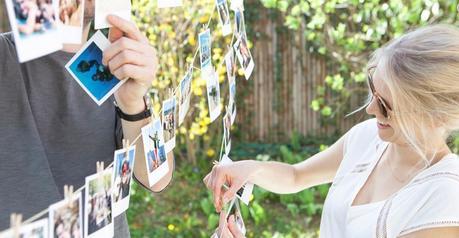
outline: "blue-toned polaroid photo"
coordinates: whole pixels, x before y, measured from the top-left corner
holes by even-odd
[[[110,44],[107,38],[98,30],[93,36],[73,58],[66,64],[66,68],[78,83],[99,106],[109,98],[126,80],[120,80],[110,73],[109,69],[102,64],[103,52]]]
[[[200,57],[201,69],[207,69],[210,67],[211,63],[211,39],[210,30],[208,29],[199,34],[199,39]]]

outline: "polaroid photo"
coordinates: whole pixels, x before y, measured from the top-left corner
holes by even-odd
[[[42,238],[48,237],[48,218],[45,218],[29,224],[21,226],[19,233],[19,238],[39,238],[44,237]]]
[[[112,180],[113,186],[112,192],[113,210],[113,216],[116,217],[121,214],[129,208],[130,198],[131,185],[134,168],[135,154],[135,145],[125,148],[115,151],[114,157],[113,170]]]
[[[232,0],[231,2],[230,9],[234,11],[238,10],[236,9],[242,9],[240,10],[244,11],[244,7],[243,0]]]
[[[169,169],[166,157],[163,129],[160,119],[155,119],[152,123],[142,128],[142,135],[144,147],[144,151],[146,160],[146,164],[149,182],[150,187],[157,183],[162,178],[168,173]]]
[[[225,154],[228,155],[231,149],[231,112],[230,112],[227,107],[227,110],[224,117],[223,118],[223,126],[225,146]]]
[[[254,185],[251,183],[246,183],[242,188],[237,191],[236,196],[237,197],[245,204],[248,205],[250,201],[250,197],[253,191],[253,189]],[[223,154],[223,155],[219,163],[221,165],[227,165],[233,163],[233,161],[229,158],[227,154]],[[228,188],[228,187],[225,183],[226,188]]]
[[[235,218],[235,222],[238,227],[243,234],[244,236],[246,233],[246,229],[242,216],[240,207],[239,203],[236,198],[233,203],[234,203],[228,212],[227,215],[228,219],[231,215],[234,215]]]
[[[186,75],[185,75],[180,83],[180,87],[179,108],[179,121],[178,125],[180,126],[183,122],[185,118],[187,113],[189,110],[191,98],[191,90],[192,76],[193,72],[192,67],[189,68],[191,69],[187,71]]]
[[[235,30],[236,39],[239,39],[241,35],[246,35],[245,25],[244,14],[242,9],[238,8],[234,10],[235,17],[234,15],[235,21],[235,27],[234,32]]]
[[[227,1],[225,0],[215,0],[219,16],[219,20],[222,27],[222,35],[225,36],[229,35],[231,32],[232,31],[230,18]]]
[[[63,46],[58,27],[56,2],[60,0],[43,0],[39,1],[21,0],[6,0],[6,5],[11,26],[14,37],[19,60],[22,63],[51,53],[60,50]]]
[[[204,73],[209,75],[204,77],[206,77],[207,88],[208,104],[209,108],[210,120],[212,122],[221,114],[221,110],[222,110],[220,103],[220,88],[218,79],[218,75],[214,69],[209,70],[211,71]]]
[[[83,209],[82,206],[82,202],[81,193],[76,193],[71,200],[65,199],[57,203],[53,204],[49,207],[49,229],[50,237],[54,238],[65,237],[83,237],[82,214]]]
[[[116,15],[128,21],[131,21],[131,0],[95,0],[95,18],[94,27],[97,31],[97,29],[102,29],[112,27],[112,25],[108,23],[107,18],[108,15]]]
[[[114,225],[113,223],[114,219],[112,211],[112,168],[108,168],[101,172],[86,177],[85,192],[85,200],[84,231],[84,237],[92,238],[93,237],[113,237],[114,233]]]
[[[178,7],[183,5],[183,1],[181,0],[158,0],[158,8],[165,8],[174,7]]]
[[[63,43],[74,44],[80,44],[82,40],[84,13],[84,0],[59,0],[54,3],[57,4],[58,13],[57,18],[61,39]]]
[[[99,106],[107,100],[126,80],[121,81],[111,74],[110,70],[102,64],[103,52],[110,44],[107,38],[98,30],[93,36],[83,47],[65,66],[68,71],[77,82],[85,91]]]
[[[164,137],[165,145],[165,152],[167,153],[171,151],[172,151],[175,146],[176,142],[176,127],[177,129],[176,122],[176,101],[175,96],[163,102],[162,113],[162,120]]]
[[[202,71],[210,71],[211,67],[211,38],[210,29],[205,30],[205,31],[200,33],[198,37],[199,39],[200,58],[201,68]]]
[[[236,102],[235,104],[236,96],[236,74],[237,70],[236,63],[235,61],[233,48],[229,47],[229,52],[226,54],[225,59],[227,73],[229,84],[229,100],[228,107],[231,112],[231,125],[235,124],[234,123],[237,112],[236,109]]]
[[[253,58],[248,47],[247,39],[245,34],[241,34],[240,40],[239,38],[234,45],[234,48],[239,61],[241,66],[244,70],[244,74],[247,81],[248,80],[253,71],[254,67],[254,63]]]

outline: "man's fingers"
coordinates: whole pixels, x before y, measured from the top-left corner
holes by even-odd
[[[148,55],[153,55],[154,53],[149,46],[139,42],[126,37],[122,37],[116,41],[111,45],[103,52],[103,57],[102,64],[107,65],[110,60],[121,52],[125,50],[131,50]]]
[[[130,64],[124,64],[124,65],[120,67],[114,71],[111,71],[113,75],[115,75],[118,79],[122,80],[130,78],[137,79],[142,79],[145,75],[149,74],[147,72],[143,72],[146,70],[142,67]]]
[[[237,225],[235,220],[235,216],[233,215],[231,215],[228,220],[228,226],[229,230],[235,238],[243,238],[245,237],[243,233]]]
[[[118,16],[114,15],[110,15],[107,17],[107,21],[113,26],[110,30],[109,39],[112,41],[116,40],[124,35],[134,40],[143,41],[143,43],[146,39],[141,33],[138,29],[133,22],[128,21]]]
[[[124,50],[114,57],[108,62],[108,64],[110,71],[114,72],[115,71],[122,66],[126,64],[130,64],[140,66],[145,66],[146,63],[148,63],[148,57],[145,56],[135,51],[129,50]]]

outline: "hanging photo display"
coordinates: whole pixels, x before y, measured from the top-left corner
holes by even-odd
[[[191,89],[192,77],[193,71],[191,66],[183,78],[179,85],[180,85],[179,109],[179,121],[178,125],[180,126],[183,122],[187,113],[189,110],[191,98]]]
[[[74,44],[80,44],[82,40],[83,27],[84,13],[84,8],[85,0],[59,0],[54,3],[59,5],[57,7],[58,11],[57,20],[58,20],[61,39],[63,43]]]
[[[132,147],[125,148],[115,151],[113,167],[113,174],[112,178],[113,186],[112,192],[113,210],[113,215],[116,217],[121,214],[128,209],[130,200],[130,195],[132,178],[134,170],[135,154],[135,146],[130,146]]]
[[[165,150],[163,129],[160,118],[152,120],[153,122],[142,128],[142,136],[146,161],[146,165],[150,187],[156,184],[162,178],[168,173],[169,169],[168,163],[166,161],[166,154]]]
[[[108,67],[107,67],[102,64],[103,52],[110,44],[107,38],[99,31],[97,31],[75,56],[67,63],[65,67],[75,80],[91,98],[99,106],[107,100],[126,80],[121,81],[113,75],[111,73]]]
[[[128,21],[131,21],[131,0],[95,0],[95,16],[94,29],[100,29],[112,27],[112,26],[107,20],[107,15],[115,15],[120,17]]]
[[[232,29],[231,28],[231,24],[229,12],[227,2],[226,0],[216,0],[217,7],[219,18],[220,24],[222,27],[222,32],[223,36],[227,36],[227,35],[231,34]]]
[[[22,63],[51,53],[60,50],[63,46],[60,32],[58,28],[57,13],[58,0],[29,1],[25,2],[22,0],[5,0],[11,27],[15,40],[15,44],[19,60]]]
[[[54,204],[49,207],[49,229],[50,237],[56,238],[63,237],[70,237],[72,238],[83,237],[83,226],[82,222],[83,218],[82,199],[81,193],[78,193],[70,200],[65,199],[59,202]]]
[[[207,87],[208,105],[209,109],[210,121],[212,122],[221,114],[220,95],[220,88],[218,78],[218,76],[213,67],[210,71],[205,73],[206,74],[205,78],[207,79]]]
[[[226,69],[228,78],[229,92],[228,108],[229,108],[231,115],[231,125],[233,125],[236,117],[237,112],[236,107],[236,74],[237,70],[236,63],[234,55],[234,51],[233,48],[229,47],[229,52],[226,54],[225,59]]]
[[[159,8],[163,8],[178,7],[183,5],[183,4],[182,0],[158,0],[158,6]]]
[[[210,29],[207,29],[199,34],[198,38],[199,38],[200,59],[202,74],[204,74],[211,70],[212,66],[211,65],[211,40]]]
[[[165,146],[165,152],[167,153],[171,151],[172,151],[175,146],[176,140],[176,101],[175,96],[163,102],[162,115]]]
[[[109,237],[113,237],[114,233],[114,227],[113,223],[114,219],[112,211],[112,190],[112,168],[108,168],[100,172],[87,177],[86,176],[85,197],[84,236],[89,238],[98,237],[102,238]]]

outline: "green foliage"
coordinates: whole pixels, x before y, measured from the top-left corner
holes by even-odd
[[[211,169],[210,161],[204,158],[200,158],[195,166],[178,157],[176,152],[176,168],[172,182],[166,190],[158,194],[151,194],[134,183],[131,195],[131,203],[128,215],[132,238],[141,237],[209,237],[218,225],[219,216],[215,211],[212,196],[203,184],[202,179]],[[241,212],[248,230],[247,237],[318,237],[318,228],[323,202],[328,191],[328,185],[323,185],[308,189],[296,194],[284,195],[277,195],[255,186],[249,207],[241,203]],[[249,159],[281,161],[291,163],[299,163],[324,148],[324,144],[329,144],[337,138],[332,136],[322,138],[318,137],[305,137],[295,132],[288,144],[251,144],[234,142],[231,158],[235,160]],[[183,145],[178,145],[180,151]]]
[[[366,64],[370,53],[390,40],[399,36],[411,29],[433,23],[444,23],[457,24],[457,0],[436,0],[424,1],[420,0],[406,1],[391,0],[387,1],[375,0],[260,0],[261,4],[267,8],[277,10],[284,18],[284,24],[287,29],[303,34],[307,41],[307,49],[326,58],[327,68],[330,73],[325,79],[325,88],[318,89],[318,96],[310,105],[314,111],[320,111],[323,118],[336,118],[340,115],[346,114],[352,110],[348,105],[349,97],[356,92],[363,96],[368,91],[364,83],[366,76]],[[333,123],[333,120],[323,120],[327,122]]]

